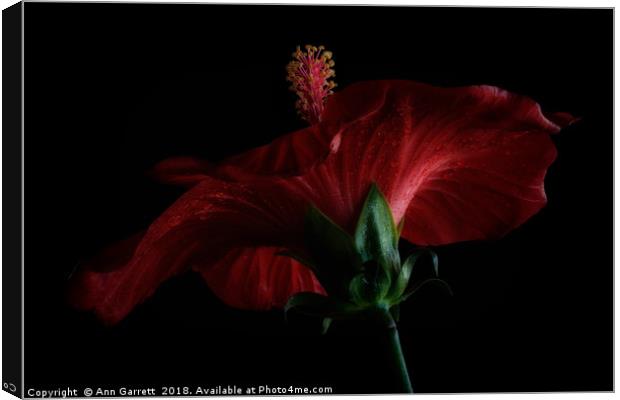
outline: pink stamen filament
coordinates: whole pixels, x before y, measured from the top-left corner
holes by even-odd
[[[299,46],[293,55],[294,60],[289,63],[287,67],[288,75],[286,79],[292,83],[291,90],[295,92],[299,98],[296,103],[297,110],[303,119],[313,124],[320,122],[326,98],[333,93],[332,89],[337,85],[330,78],[336,76],[333,69],[334,63],[331,52],[325,51],[323,46],[317,47],[308,45],[305,46],[306,52],[302,52]]]

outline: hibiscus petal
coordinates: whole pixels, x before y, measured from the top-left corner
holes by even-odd
[[[238,168],[250,173],[260,175],[277,175],[281,177],[296,176],[302,174],[328,156],[332,150],[330,147],[333,133],[318,125],[314,125],[309,127],[283,136],[268,144],[227,159],[217,167],[220,174],[225,175],[229,167]]]
[[[316,126],[312,126],[280,137],[270,143],[229,158],[215,167],[207,162],[196,158],[186,157],[178,157],[165,160],[157,164],[151,171],[151,176],[163,183],[180,185],[190,187],[209,176],[230,180],[240,181],[262,176],[276,175],[283,177],[300,175],[308,169],[320,162],[333,150],[330,148],[333,131]]]
[[[191,157],[175,157],[159,162],[149,173],[150,176],[163,183],[191,187],[208,177],[213,172],[213,166],[206,161]]]
[[[552,121],[543,114],[538,104],[528,98],[488,86],[452,88],[439,88],[407,81],[377,81],[356,84],[332,97],[326,109],[325,121],[339,121],[333,141],[339,141],[339,149],[301,178],[305,181],[303,197],[308,198],[336,222],[350,231],[371,183],[375,181],[388,200],[397,222],[407,214],[403,236],[414,243],[437,245],[467,240],[496,238],[517,227],[534,214],[546,203],[543,180],[547,169],[557,153],[549,136],[574,120],[567,114],[556,114]]]
[[[258,286],[267,284],[271,291],[262,291],[264,297],[252,297],[257,303],[251,303],[245,293],[235,300],[235,293],[227,294],[218,290],[224,300],[254,308],[264,308],[268,304],[282,304],[286,301],[284,297],[298,289],[305,291],[322,290],[310,272],[293,262],[273,258],[273,252],[252,250],[236,253],[231,251],[237,247],[282,245],[292,249],[301,242],[305,201],[292,196],[283,182],[258,182],[252,185],[229,183],[207,177],[179,199],[151,225],[144,235],[121,244],[106,252],[102,257],[81,269],[72,280],[71,301],[78,308],[94,310],[104,322],[117,323],[135,306],[151,295],[163,281],[193,265],[213,264],[214,270],[205,275],[209,283],[240,280],[243,274],[255,276],[262,279],[248,282]],[[243,265],[251,254],[259,258],[251,263],[252,270],[244,270]],[[227,278],[221,270],[229,261],[232,268]],[[98,266],[107,260],[108,266],[103,270]],[[265,274],[272,274],[269,280],[262,280]],[[234,262],[233,254],[238,254]]]
[[[423,181],[417,184],[417,190],[407,210],[403,236],[412,242],[423,245],[437,245],[469,240],[498,238],[519,226],[540,210],[547,203],[544,188],[544,177],[547,169],[556,156],[556,151],[550,139],[545,135],[510,134],[510,138],[496,141],[491,149],[485,149],[488,138],[483,135],[476,135],[469,144],[476,149],[454,157],[426,175]]]
[[[275,247],[261,247],[234,249],[214,263],[209,263],[193,267],[200,272],[211,289],[217,296],[227,304],[233,307],[245,309],[266,310],[273,308],[283,308],[291,296],[299,292],[312,292],[322,294],[326,293],[310,269],[289,257],[276,255],[284,249]]]

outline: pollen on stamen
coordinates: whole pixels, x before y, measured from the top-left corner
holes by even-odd
[[[287,66],[287,80],[292,83],[290,89],[295,92],[298,97],[296,103],[296,107],[298,112],[302,118],[312,124],[318,123],[320,121],[326,98],[333,93],[333,88],[337,86],[331,78],[335,77],[334,64],[331,51],[326,51],[323,46],[318,46],[306,45],[303,52],[298,45],[293,55],[293,59]]]

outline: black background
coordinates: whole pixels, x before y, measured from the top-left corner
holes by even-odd
[[[25,348],[26,388],[86,385],[148,384],[165,385],[203,384],[332,386],[335,393],[392,392],[391,372],[384,366],[384,344],[379,334],[361,324],[335,324],[327,336],[320,336],[314,321],[296,320],[287,326],[280,311],[253,312],[230,309],[221,303],[192,272],[171,280],[118,326],[106,329],[89,314],[74,311],[63,302],[66,279],[76,265],[110,243],[144,228],[183,191],[151,182],[144,174],[154,163],[169,156],[192,155],[215,161],[304,126],[295,115],[293,95],[287,89],[284,68],[296,44],[323,44],[334,52],[339,87],[361,80],[403,78],[439,85],[492,84],[533,97],[548,111],[568,111],[584,119],[554,138],[560,153],[545,179],[549,205],[521,227],[500,241],[456,244],[438,248],[441,275],[454,288],[453,298],[429,287],[404,305],[401,315],[401,338],[417,392],[612,390],[613,341],[612,190],[612,10],[481,9],[421,8],[67,4],[25,4],[26,29],[25,192],[26,327]]]

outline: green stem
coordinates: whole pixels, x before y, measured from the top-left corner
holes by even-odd
[[[405,393],[413,393],[413,389],[406,364],[406,362],[402,350],[398,330],[394,321],[388,328],[388,332],[390,344],[391,352],[397,370],[400,376],[400,381],[401,385],[400,390]]]

